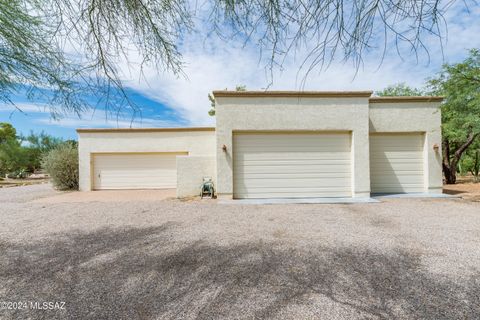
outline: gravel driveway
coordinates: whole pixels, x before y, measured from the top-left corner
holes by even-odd
[[[259,319],[459,319],[480,317],[480,203],[456,199],[390,199],[381,203],[337,205],[220,205],[211,200],[182,202],[177,200],[117,202],[43,203],[33,200],[56,195],[48,185],[0,189],[0,301],[65,302],[65,310],[0,310],[0,319]]]

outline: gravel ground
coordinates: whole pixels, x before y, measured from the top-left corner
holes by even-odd
[[[57,195],[47,185],[0,189],[0,301],[64,301],[66,310],[0,310],[0,319],[251,319],[255,318],[296,319],[470,319],[480,318],[480,203],[456,199],[390,199],[381,203],[340,205],[220,205],[211,200],[181,202],[176,200],[115,202],[63,202],[44,203],[32,200]]]

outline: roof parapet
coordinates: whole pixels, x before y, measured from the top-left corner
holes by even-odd
[[[276,97],[309,98],[323,98],[346,97],[370,97],[373,92],[371,91],[237,91],[220,90],[212,92],[215,97]]]
[[[445,97],[439,96],[384,96],[380,97],[371,97],[369,100],[370,103],[396,103],[421,102],[442,102],[444,98]]]

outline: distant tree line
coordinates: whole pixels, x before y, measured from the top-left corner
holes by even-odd
[[[12,177],[23,177],[30,173],[32,173],[41,168],[42,157],[49,152],[65,142],[63,139],[51,136],[43,132],[37,134],[32,132],[27,135],[18,134],[15,128],[9,123],[0,123],[0,176],[10,175]]]

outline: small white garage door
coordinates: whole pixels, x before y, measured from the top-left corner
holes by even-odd
[[[176,156],[184,153],[121,153],[113,154],[97,154],[93,155],[93,168],[94,190],[117,189],[153,189],[176,188],[176,181],[177,177],[176,166]]]
[[[409,193],[424,192],[424,134],[372,134],[370,137],[370,158],[371,190],[372,193]]]
[[[315,197],[351,197],[351,156],[350,147],[351,141],[349,133],[304,133],[300,134],[280,133],[238,133],[233,136],[234,156],[234,198],[292,198]]]

